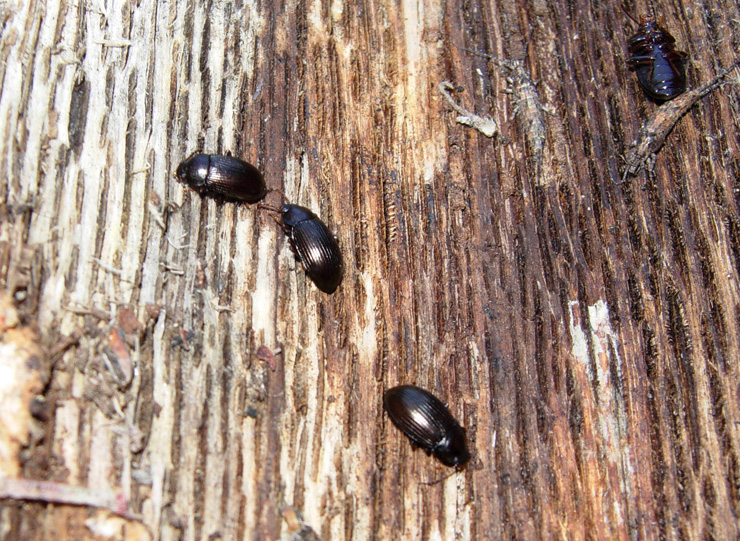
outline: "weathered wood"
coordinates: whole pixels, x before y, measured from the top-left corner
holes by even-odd
[[[737,73],[688,111],[668,137],[651,170],[620,184],[629,148],[657,106],[645,99],[624,60],[632,24],[617,3],[479,2],[256,3],[246,2],[11,2],[0,5],[0,166],[0,277],[19,317],[13,328],[39,334],[52,375],[44,394],[49,412],[28,422],[28,445],[1,474],[57,483],[13,486],[0,502],[1,538],[85,538],[107,526],[120,537],[276,539],[309,525],[324,539],[689,538],[737,539],[740,507],[740,390],[738,382],[740,307],[740,123]],[[345,278],[336,294],[325,295],[305,276],[273,218],[255,207],[203,199],[171,178],[177,164],[195,150],[236,155],[254,164],[289,201],[309,207],[338,235],[345,259]],[[466,469],[432,485],[450,471],[409,444],[382,412],[382,391],[399,383],[419,384],[441,397],[467,429],[474,457]],[[654,3],[654,7],[689,58],[689,87],[696,88],[736,61],[740,31],[737,1]],[[473,118],[493,119],[501,132],[491,138],[463,123],[439,89],[446,80],[448,96]]]

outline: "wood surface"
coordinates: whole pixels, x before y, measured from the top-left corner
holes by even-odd
[[[646,98],[626,64],[626,40],[637,30],[618,3],[552,0],[311,2],[63,0],[48,2],[6,0],[0,6],[0,279],[4,291],[0,341],[14,351],[15,370],[32,372],[22,394],[0,397],[33,414],[18,433],[1,432],[0,539],[271,539],[315,533],[323,539],[736,539],[740,534],[740,341],[740,92],[737,69],[679,120],[653,162],[621,184],[626,157],[657,105]],[[195,151],[231,154],[252,162],[289,201],[312,208],[338,237],[347,269],[336,294],[324,295],[307,278],[272,215],[255,207],[202,198],[171,177],[179,162]],[[689,88],[697,88],[735,61],[740,49],[740,6],[731,0],[659,0],[651,6],[688,56]],[[442,399],[466,428],[474,458],[458,473],[411,445],[382,412],[382,391],[403,382],[421,385]],[[636,18],[651,14],[649,3],[625,5]],[[260,346],[276,354],[272,364],[256,356]],[[266,202],[279,205],[282,194],[274,190]]]

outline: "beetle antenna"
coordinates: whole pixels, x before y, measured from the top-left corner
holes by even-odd
[[[444,476],[436,480],[432,481],[420,481],[420,484],[424,485],[429,486],[435,485],[447,479],[453,475],[459,472],[460,470],[455,469],[455,470]]]
[[[280,209],[271,206],[266,204],[261,203],[257,205],[257,209],[264,210],[274,213],[279,214],[281,213]]]
[[[263,210],[267,211],[271,213],[270,215],[273,219],[278,225],[282,226],[280,219],[275,216],[275,214],[280,215],[281,213],[280,209],[271,206],[266,204],[261,203],[257,205],[258,210]]]
[[[623,2],[620,6],[624,13],[634,22],[639,25],[640,24],[637,19],[634,18],[629,12],[626,7],[624,3]]]

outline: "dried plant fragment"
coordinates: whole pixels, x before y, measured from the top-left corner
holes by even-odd
[[[129,305],[123,305],[119,308],[118,315],[118,319],[120,328],[126,335],[135,336],[142,332],[146,328],[136,317],[134,310]]]
[[[452,109],[460,115],[456,119],[457,123],[472,127],[488,137],[493,137],[498,131],[497,123],[492,119],[488,117],[482,117],[465,109],[456,103],[448,92],[455,89],[454,85],[448,81],[444,81],[438,85],[439,90]]]
[[[257,358],[267,363],[273,373],[276,370],[277,366],[275,355],[281,353],[281,349],[277,349],[273,352],[269,347],[263,345],[258,348],[255,355]]]
[[[639,138],[632,150],[627,157],[627,167],[620,182],[624,182],[628,177],[637,175],[645,166],[660,150],[664,144],[667,137],[680,119],[694,106],[696,102],[721,85],[723,78],[740,64],[740,59],[731,66],[723,70],[709,82],[698,88],[687,92],[659,107],[641,128]]]
[[[28,501],[37,501],[70,505],[91,507],[108,510],[116,515],[131,519],[138,520],[138,518],[129,511],[129,502],[123,493],[115,492],[102,488],[95,489],[86,487],[69,485],[61,483],[21,478],[5,477],[0,485],[0,499],[10,499]]]
[[[309,525],[304,522],[295,508],[291,506],[287,506],[281,512],[282,516],[285,521],[290,534],[287,539],[290,541],[319,541],[320,539],[316,533]]]
[[[133,376],[134,368],[129,349],[122,336],[122,329],[115,328],[108,333],[107,342],[103,348],[104,358],[116,382],[120,389],[125,389],[131,383]]]

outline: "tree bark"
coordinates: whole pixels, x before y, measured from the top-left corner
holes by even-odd
[[[0,5],[0,164],[0,275],[5,293],[0,343],[32,376],[22,395],[0,396],[23,411],[24,434],[0,432],[0,445],[11,460],[0,462],[0,539],[106,538],[205,539],[274,539],[312,529],[323,539],[737,538],[740,507],[740,342],[740,99],[737,70],[680,118],[653,161],[621,183],[627,156],[657,105],[646,98],[626,64],[626,41],[637,29],[616,2],[315,2],[8,2]],[[333,296],[320,292],[304,272],[269,211],[200,196],[172,179],[178,163],[195,151],[235,155],[256,165],[266,177],[272,207],[285,200],[311,208],[338,237],[345,263],[344,281]],[[655,12],[688,56],[689,88],[699,87],[735,61],[740,45],[740,8],[736,1],[654,2]],[[474,459],[457,473],[411,445],[382,412],[383,390],[405,382],[422,386],[444,400],[466,429]],[[629,6],[635,18],[651,15],[645,8]]]

